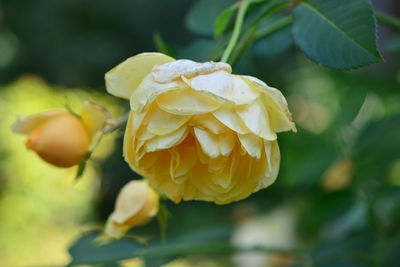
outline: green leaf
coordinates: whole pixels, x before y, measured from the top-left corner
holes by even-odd
[[[225,9],[218,17],[215,22],[214,33],[214,37],[217,38],[224,32],[228,25],[233,14],[237,7],[237,5],[232,5]]]
[[[185,19],[186,26],[192,31],[199,34],[207,35],[211,36],[213,35],[214,23],[218,16],[227,6],[231,5],[236,1],[232,0],[201,0],[197,1],[189,11]]]
[[[301,4],[294,9],[294,24],[292,30],[295,43],[309,58],[319,63],[333,68],[342,69],[351,69],[382,61],[382,58],[376,46],[376,23],[371,4],[368,0],[310,0],[309,2]]]
[[[153,39],[155,46],[158,52],[159,52],[172,57],[175,57],[175,54],[172,48],[168,46],[168,45],[164,40],[161,35],[158,32],[154,34]]]

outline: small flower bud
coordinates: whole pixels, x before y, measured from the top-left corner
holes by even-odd
[[[105,233],[110,236],[117,238],[121,237],[132,227],[145,224],[151,220],[157,213],[159,208],[159,195],[151,188],[146,180],[136,180],[128,183],[122,188],[117,198],[114,212],[109,216],[105,229]]]

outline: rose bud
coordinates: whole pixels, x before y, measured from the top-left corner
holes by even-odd
[[[105,229],[105,233],[109,236],[117,238],[122,237],[131,227],[142,225],[148,222],[157,214],[159,207],[159,195],[151,188],[146,180],[136,180],[128,183],[122,188],[117,198],[114,211],[108,218]]]
[[[47,111],[34,115],[23,117],[19,117],[12,127],[12,130],[16,133],[27,135],[26,147],[35,152],[44,160],[49,163],[58,167],[69,167],[79,164],[88,154],[91,149],[92,144],[99,132],[108,125],[111,119],[109,112],[104,107],[87,101],[84,104],[79,118],[70,112],[63,110],[53,110]]]

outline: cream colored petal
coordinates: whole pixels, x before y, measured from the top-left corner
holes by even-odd
[[[153,68],[152,73],[154,77],[157,82],[162,83],[170,82],[177,79],[181,76],[191,77],[205,74],[217,71],[218,70],[223,70],[227,72],[231,73],[232,70],[230,65],[224,62],[202,62],[200,63],[189,60],[183,59],[157,66]]]
[[[185,126],[180,128],[174,132],[171,133],[166,135],[158,136],[146,142],[145,147],[146,152],[151,152],[164,149],[167,149],[171,147],[180,143],[185,138],[188,133],[188,127]]]
[[[158,135],[163,135],[168,134],[174,131],[175,131],[187,122],[190,118],[190,116],[181,115],[177,115],[166,112],[158,108],[156,108],[149,118],[149,122],[147,126],[147,130],[152,133]]]
[[[147,74],[149,74],[154,66],[165,63],[174,61],[175,59],[160,53],[142,53],[135,56],[129,58],[115,67],[113,69],[106,73],[105,78],[107,91],[111,94],[118,97],[129,99],[134,91],[139,85]]]
[[[230,131],[231,132],[228,132],[218,135],[218,144],[220,153],[224,156],[226,156],[230,155],[236,143],[236,134]]]
[[[226,166],[221,172],[213,174],[211,178],[212,178],[213,182],[225,189],[224,191],[220,191],[226,193],[230,188],[231,187],[234,180],[236,173],[237,175],[237,169],[239,164],[238,157],[239,159],[238,154],[237,152],[233,152],[231,156],[229,158],[231,163],[226,165]]]
[[[199,114],[211,112],[217,110],[222,104],[218,102],[207,96],[198,93],[198,92],[188,89],[190,90],[185,90],[173,91],[159,96],[156,101],[159,107],[164,110],[170,113],[181,115],[186,115]]]
[[[146,108],[148,104],[153,102],[156,97],[167,92],[177,90],[181,90],[188,89],[187,85],[181,81],[176,81],[168,83],[162,84],[155,82],[152,75],[148,74],[143,80],[138,87],[133,93],[130,99],[130,103],[131,109],[137,112],[142,112]]]
[[[208,167],[208,171],[211,172],[215,173],[216,172],[220,172],[225,168],[227,164],[230,159],[229,157],[221,156],[220,157],[214,158],[210,158],[209,160]]]
[[[62,115],[68,114],[68,112],[63,110],[50,110],[38,114],[27,116],[21,116],[17,118],[17,119],[11,127],[12,131],[15,133],[24,134],[28,134],[41,124],[55,117]]]
[[[294,123],[292,120],[292,116],[288,108],[287,101],[283,95],[278,89],[267,86],[264,82],[254,77],[250,76],[242,76],[244,80],[249,82],[258,90],[263,93],[261,99],[265,104],[267,108],[270,118],[270,122],[273,129],[276,132],[286,131],[291,130],[295,132],[297,131]]]
[[[237,112],[246,126],[255,134],[265,139],[270,140],[274,140],[277,138],[276,133],[272,131],[269,121],[268,114],[265,110],[263,106],[258,100],[248,105],[244,105],[236,109]]]
[[[218,138],[217,136],[212,134],[207,131],[194,127],[194,132],[196,137],[199,142],[204,153],[210,157],[214,158],[220,156],[218,142]]]
[[[229,128],[228,128],[218,120],[211,114],[209,113],[205,113],[207,114],[198,114],[194,116],[193,115],[190,121],[189,120],[189,125],[190,125],[203,129],[207,130],[214,134],[219,134],[224,133],[229,131]]]
[[[141,210],[145,204],[147,198],[148,192],[148,185],[146,181],[142,180],[136,180],[130,182],[123,187],[120,192],[117,198],[116,203],[115,209],[112,215],[111,215],[114,221],[121,224]]]
[[[244,104],[249,103],[253,101],[258,97],[260,93],[256,90],[252,89],[249,85],[238,76],[230,74],[224,71],[217,71],[212,73],[204,75],[200,75],[190,79],[185,80],[189,83],[190,87],[197,91],[203,92],[207,94],[211,94],[226,101],[237,104]]]
[[[243,134],[249,133],[250,131],[243,122],[239,116],[236,112],[234,106],[232,105],[224,105],[219,109],[213,112],[212,114],[222,123],[232,130],[238,133]]]
[[[258,159],[261,157],[261,153],[263,149],[264,144],[263,143],[263,139],[253,134],[240,135],[240,133],[238,136],[240,141],[242,145],[250,156]]]

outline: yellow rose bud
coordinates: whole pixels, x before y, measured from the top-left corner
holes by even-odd
[[[279,170],[280,156],[276,133],[295,129],[285,98],[280,91],[253,77],[231,74],[231,65],[221,62],[211,62],[199,63],[188,60],[175,60],[160,53],[144,53],[128,59],[106,74],[107,91],[114,95],[130,98],[131,112],[125,133],[124,148],[124,158],[135,171],[147,177],[153,187],[161,190],[171,199],[176,202],[183,200],[198,200],[213,201],[219,204],[223,204],[242,199],[255,192],[272,184],[276,178]]]
[[[34,151],[43,159],[47,162],[58,167],[69,167],[79,164],[89,152],[92,144],[98,131],[105,127],[110,119],[110,115],[105,109],[98,105],[89,102],[85,102],[80,117],[82,118],[78,118],[69,112],[62,110],[52,110],[29,116],[18,118],[12,127],[14,132],[29,135],[25,146],[29,149]]]
[[[122,188],[117,198],[115,208],[113,212],[108,219],[105,229],[105,233],[110,236],[118,238],[123,236],[129,229],[135,226],[142,225],[148,222],[157,214],[159,207],[159,196],[148,184],[147,180],[136,180],[128,183]]]

